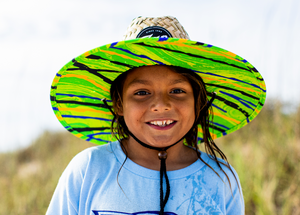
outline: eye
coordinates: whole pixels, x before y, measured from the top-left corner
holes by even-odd
[[[170,93],[177,94],[184,93],[186,92],[180,89],[175,89],[170,92]]]
[[[146,95],[151,94],[149,92],[142,90],[140,91],[139,91],[133,94],[136,95]]]

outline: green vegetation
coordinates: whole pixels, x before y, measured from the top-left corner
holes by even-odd
[[[277,102],[272,102],[266,105],[256,119],[244,128],[219,140],[218,144],[226,155],[229,161],[234,167],[238,173],[241,181],[246,207],[246,214],[265,215],[273,214],[282,215],[300,215],[300,147],[300,105],[295,113],[285,114],[282,113],[283,105]]]
[[[271,214],[284,215],[296,215],[300,214],[300,119],[300,105],[295,112],[287,114],[282,113],[284,105],[277,102],[268,102],[256,119],[247,126],[234,133],[220,139],[216,141],[238,173],[241,181],[246,207],[246,215],[267,215]],[[0,154],[0,194],[1,198],[0,205],[0,214],[20,214],[37,215],[44,214],[47,208],[59,178],[61,174],[73,156],[84,149],[94,145],[81,140],[66,132],[53,133],[45,131],[30,147],[15,152]]]
[[[27,148],[20,151],[0,155],[0,161],[1,165],[0,170],[0,195],[1,199],[0,204],[0,214],[4,214],[8,215],[13,214],[17,214],[38,215],[45,214],[56,185],[61,174],[74,155],[86,148],[93,145],[88,142],[84,141],[66,132],[55,133],[45,132],[31,145]]]

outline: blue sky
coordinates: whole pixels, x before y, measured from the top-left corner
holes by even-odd
[[[1,103],[0,108],[0,151],[11,150],[26,146],[44,130],[59,130],[63,128],[55,117],[51,109],[49,98],[50,85],[57,71],[70,60],[86,51],[105,44],[121,40],[124,32],[132,19],[138,16],[156,16],[171,15],[177,17],[188,33],[191,39],[211,44],[231,51],[246,59],[260,71],[266,81],[267,87],[267,99],[277,99],[297,105],[300,101],[300,66],[299,61],[300,39],[300,1],[296,0],[205,0],[187,0],[183,1],[173,0],[155,0],[149,1],[127,0],[74,0],[70,1],[58,0],[13,0],[7,1],[1,0],[0,5],[0,71],[1,75],[0,84]]]

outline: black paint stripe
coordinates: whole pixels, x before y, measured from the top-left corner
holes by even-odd
[[[50,100],[52,101],[56,101],[56,97],[52,96],[50,96]]]
[[[205,44],[202,42],[196,42],[195,46],[196,45],[200,45],[203,46]]]
[[[160,49],[172,52],[183,54],[187,55],[191,57],[199,58],[212,61],[215,62],[229,66],[244,70],[250,72],[249,68],[242,67],[232,64],[231,64],[221,61],[210,58],[205,57],[193,54],[180,51],[174,50],[169,49],[167,48],[156,46],[146,45],[148,44],[142,43],[136,43],[134,44],[139,45],[153,48]]]
[[[51,89],[57,89],[57,86],[51,86]]]
[[[258,70],[254,67],[252,68],[248,67],[250,70],[256,73],[258,73]]]
[[[76,70],[84,70],[89,72],[90,73],[95,75],[100,78],[105,82],[109,84],[113,83],[112,82],[112,80],[111,80],[99,73],[97,72],[100,70],[94,69],[89,68],[87,65],[77,62],[74,58],[72,61],[73,61],[73,65],[79,68],[68,68],[67,71]]]
[[[104,72],[117,73],[122,73],[122,72],[114,70],[106,70],[100,69],[96,71],[99,72]],[[69,68],[66,70],[70,71],[75,70],[80,70],[77,68]]]
[[[87,106],[92,106],[104,108],[107,108],[106,105],[98,103],[99,104],[95,103],[83,102],[77,101],[61,100],[56,100],[57,103],[71,104],[75,104]]]
[[[238,105],[223,98],[217,95],[215,96],[215,100],[218,100],[223,102],[227,105],[239,111],[248,118],[249,116],[249,115],[245,110],[241,109]],[[208,95],[212,96],[212,93],[208,92]]]
[[[214,125],[210,124],[209,127],[215,130],[222,132],[222,133],[228,131],[223,129],[222,129]]]
[[[255,73],[259,73],[259,72],[255,67],[251,68],[248,66],[247,66],[251,71]],[[264,81],[264,79],[262,78],[256,77],[256,79],[260,81]]]
[[[99,56],[95,55],[90,55],[85,58],[87,58],[97,60],[101,60],[99,59],[104,60],[111,62],[111,63],[127,67],[131,68],[135,67],[134,66],[127,64],[116,61],[112,61],[107,59],[105,59]]]
[[[66,129],[70,132],[71,132],[75,131],[71,128],[68,128]]]
[[[213,84],[206,83],[205,85],[210,86],[212,86],[225,89],[238,92],[241,93],[241,94],[256,100],[259,100],[259,98],[249,94],[243,91],[239,90],[224,86],[221,85]]]

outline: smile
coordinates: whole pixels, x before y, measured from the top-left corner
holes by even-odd
[[[170,120],[164,120],[160,121],[151,121],[147,123],[149,124],[161,127],[165,127],[175,122],[176,121]]]

